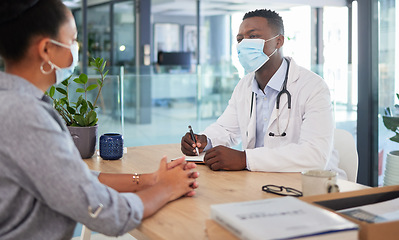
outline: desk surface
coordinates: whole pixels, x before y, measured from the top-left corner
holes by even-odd
[[[151,239],[206,239],[206,220],[210,218],[210,205],[222,203],[255,200],[277,197],[277,195],[263,192],[260,188],[264,185],[269,184],[288,186],[296,189],[301,190],[301,178],[300,173],[273,173],[241,171],[213,171],[204,165],[198,165],[197,170],[200,174],[198,181],[199,185],[196,196],[191,198],[182,198],[168,204],[153,216],[143,221],[138,230]],[[136,147],[129,147],[127,152],[121,160],[111,161],[107,161],[95,156],[85,161],[91,169],[109,173],[134,173],[132,172],[144,173],[155,172],[158,168],[160,159],[165,155],[170,159],[178,157],[182,155],[179,144],[168,144],[166,145],[160,145]],[[368,187],[358,184],[347,181],[338,180],[341,191],[351,191],[363,189]]]

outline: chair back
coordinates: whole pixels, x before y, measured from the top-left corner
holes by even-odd
[[[358,170],[358,156],[355,142],[353,137],[348,131],[341,129],[335,129],[334,134],[334,148],[338,151],[339,157],[339,162],[338,167],[346,172],[349,181],[356,182],[357,178]]]

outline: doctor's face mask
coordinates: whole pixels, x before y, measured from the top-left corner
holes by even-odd
[[[241,64],[248,73],[254,72],[264,65],[277,50],[277,47],[269,57],[263,52],[264,44],[276,38],[281,34],[279,34],[267,40],[261,39],[244,39],[239,43],[237,47],[238,55],[239,60]]]

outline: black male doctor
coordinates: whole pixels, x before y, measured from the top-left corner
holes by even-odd
[[[338,154],[333,148],[333,139],[334,125],[330,95],[328,87],[322,78],[314,73],[297,65],[292,58],[283,56],[282,48],[284,44],[284,28],[282,18],[274,11],[263,9],[246,13],[240,26],[237,38],[238,45],[237,49],[240,62],[248,74],[241,79],[235,88],[228,105],[223,114],[200,135],[195,135],[196,143],[192,140],[189,133],[183,136],[181,143],[182,152],[187,155],[195,155],[197,146],[200,152],[206,151],[204,159],[206,165],[213,170],[244,170],[274,172],[299,172],[311,169],[324,169],[336,171],[340,178],[347,179],[344,171],[338,168]],[[239,151],[229,147],[237,145],[241,140],[244,151]]]

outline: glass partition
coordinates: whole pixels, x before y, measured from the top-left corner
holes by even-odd
[[[123,123],[122,119],[123,115],[122,110],[122,89],[121,82],[119,76],[112,75],[106,77],[101,93],[97,101],[98,110],[97,111],[99,120],[98,123],[99,126],[98,131],[98,137],[105,133],[123,133],[124,132],[122,124]],[[89,76],[89,82],[91,81],[95,82],[99,76]],[[97,93],[94,89],[89,97],[94,98]]]
[[[379,147],[378,162],[378,185],[384,185],[384,179],[386,167],[386,157],[389,152],[399,149],[399,144],[388,139],[396,135],[394,132],[390,131],[384,126],[382,118],[383,115],[399,116],[399,101],[396,95],[399,91],[399,58],[399,41],[398,43],[399,35],[398,27],[399,21],[399,10],[397,5],[399,1],[391,0],[381,0],[379,3],[378,25],[379,37],[378,53],[379,57],[378,63],[379,69],[378,79],[379,83],[378,106],[379,110],[378,121],[378,143]],[[390,113],[385,109],[389,107],[391,109]]]
[[[187,126],[191,125],[196,132],[200,132],[217,119],[226,107],[232,91],[239,79],[235,76],[219,75],[181,74],[177,75],[161,74],[139,75],[126,73],[122,67],[119,75],[113,75],[106,78],[102,92],[97,100],[99,123],[99,135],[109,132],[121,132],[124,136],[125,146],[135,146],[174,143],[180,142],[181,138],[187,131]],[[136,90],[146,82],[151,84],[151,105],[142,109],[143,105],[138,103],[142,100],[141,92]],[[139,120],[143,117],[142,113],[150,112],[150,121],[144,123]],[[94,101],[96,90],[88,94],[88,99]],[[89,74],[89,81],[95,81],[98,76]],[[70,92],[75,92],[71,87]],[[72,94],[72,99],[77,98]]]

